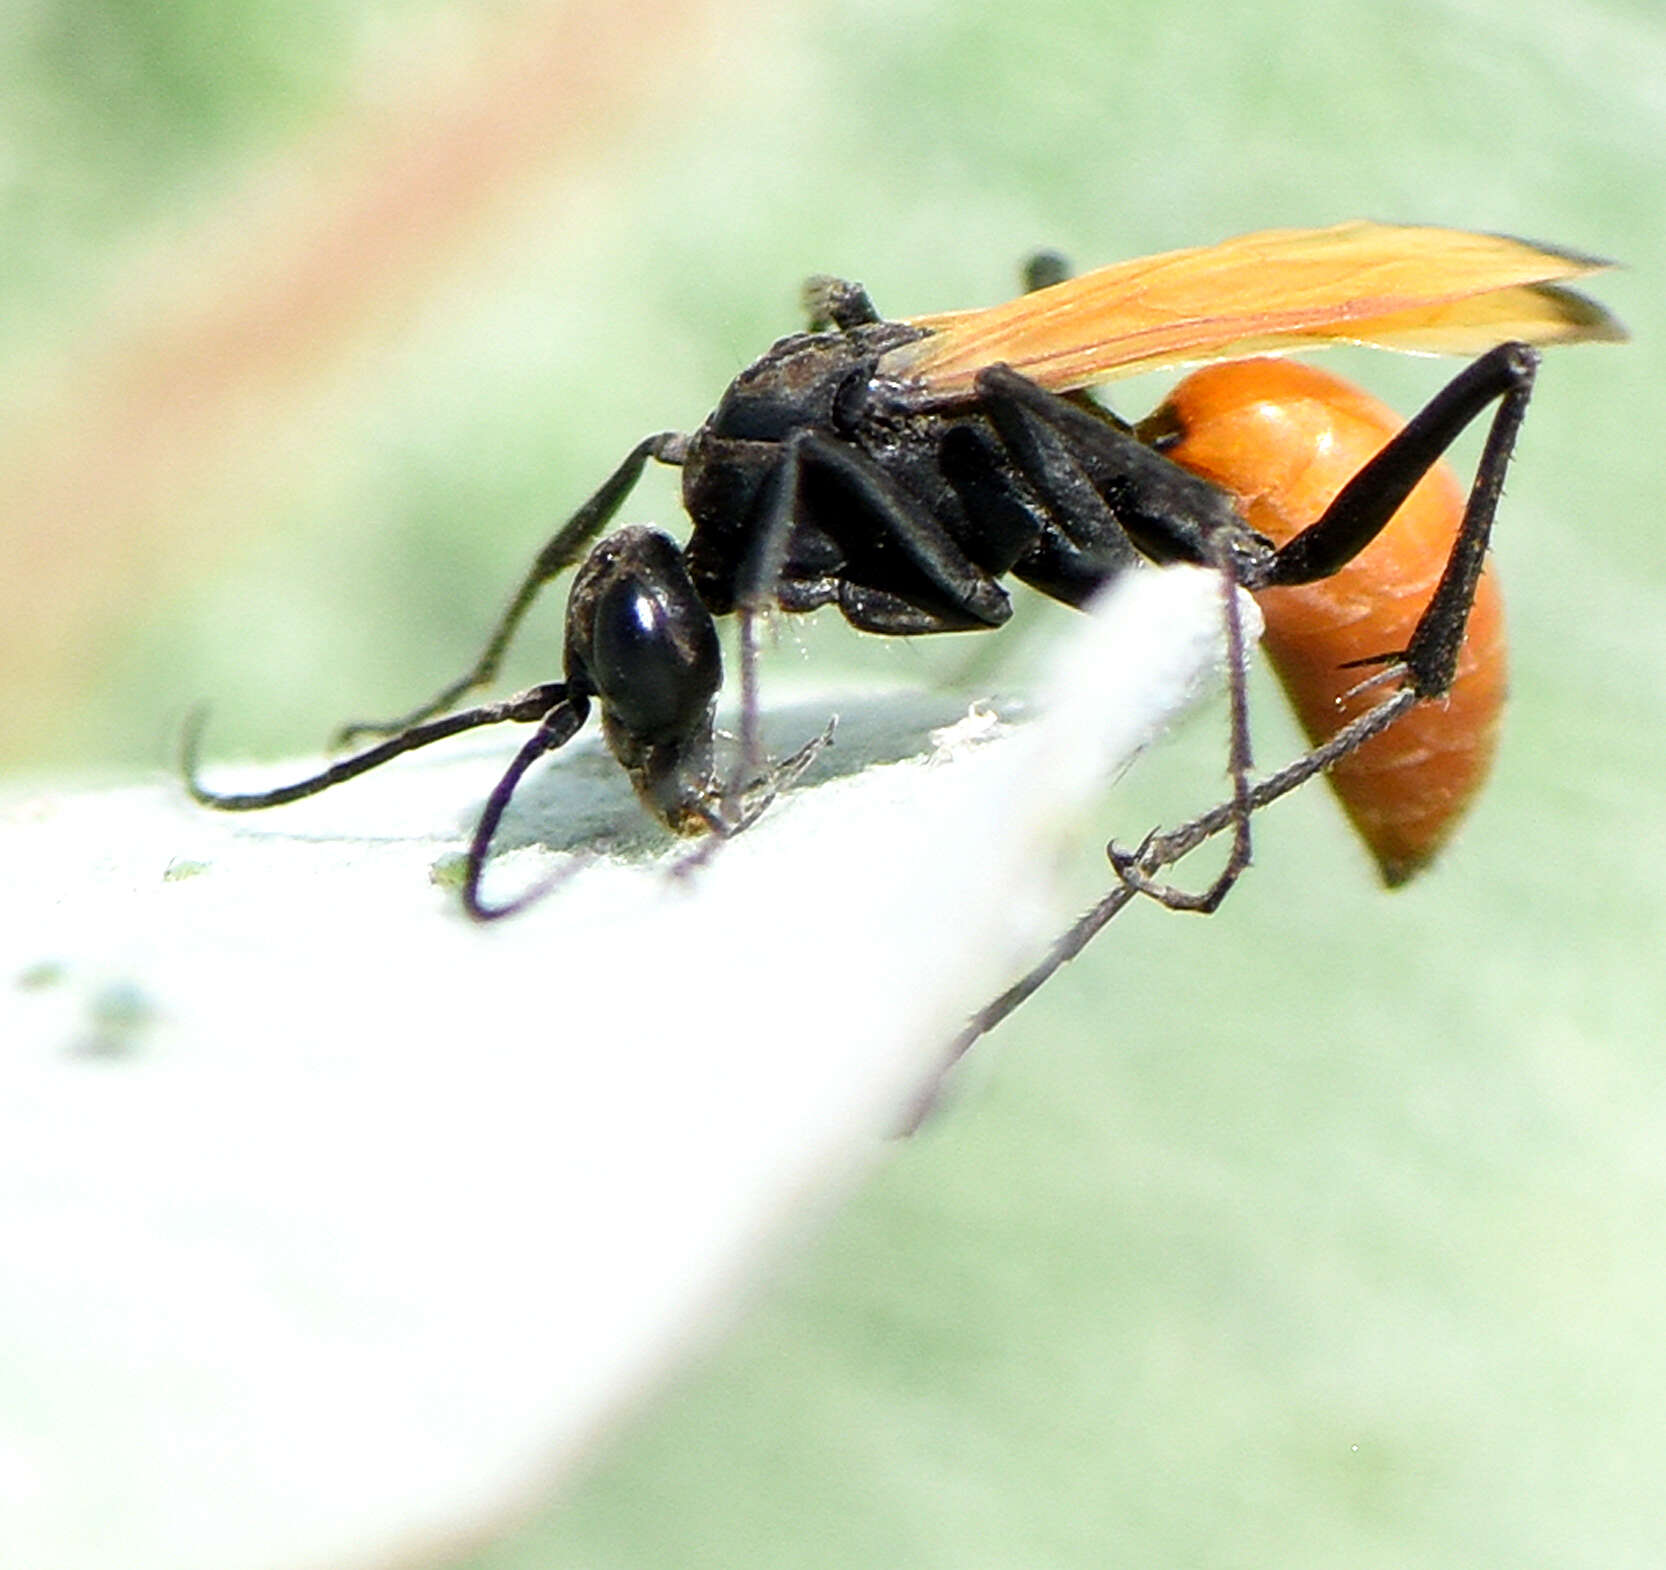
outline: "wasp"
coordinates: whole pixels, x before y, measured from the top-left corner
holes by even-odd
[[[819,740],[778,764],[763,759],[758,734],[759,625],[767,614],[834,607],[853,628],[891,637],[995,629],[1013,614],[1008,579],[1076,607],[1140,561],[1197,563],[1221,572],[1230,658],[1232,801],[1130,854],[1111,849],[1120,881],[1101,913],[1139,889],[1180,908],[1213,909],[1248,862],[1251,812],[1324,769],[1390,883],[1407,878],[1438,849],[1484,776],[1503,692],[1501,612],[1484,558],[1505,472],[1545,344],[1624,338],[1615,319],[1566,283],[1607,264],[1563,249],[1487,234],[1356,221],[1325,228],[1273,230],[1067,276],[1043,266],[1024,295],[991,308],[885,320],[859,285],[820,277],[806,287],[810,329],[781,339],[737,377],[697,431],[648,435],[542,548],[470,670],[412,713],[340,735],[382,738],[302,781],[254,794],[215,793],[197,779],[197,721],[186,729],[182,767],[192,796],[221,810],[263,809],[313,794],[451,734],[508,721],[535,727],[485,803],[468,852],[463,904],[478,919],[503,915],[527,902],[487,903],[480,884],[497,825],[526,770],[573,737],[597,709],[605,740],[649,812],[677,834],[731,835],[749,824],[814,755]],[[1407,424],[1341,381],[1276,357],[1337,343],[1476,356]],[[1270,653],[1314,748],[1282,773],[1252,783],[1238,589],[1259,599]],[[571,568],[561,679],[476,708],[455,706],[492,679],[519,623],[542,589]],[[678,467],[691,528],[686,545],[645,526],[606,531],[650,461]],[[1085,391],[1119,375],[1204,361],[1151,417],[1131,426]],[[715,763],[714,710],[724,673],[715,619],[734,614],[740,627],[740,766],[725,773]],[[1210,888],[1193,894],[1155,882],[1154,873],[1229,826],[1233,850]],[[1490,409],[1490,426],[1467,501],[1439,462],[1450,443]]]

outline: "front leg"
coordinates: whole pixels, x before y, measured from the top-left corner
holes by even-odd
[[[562,572],[578,563],[613,517],[639,479],[649,459],[671,465],[683,463],[688,440],[679,434],[667,432],[646,438],[632,450],[614,472],[543,547],[490,634],[480,655],[468,670],[425,703],[394,720],[350,723],[337,731],[336,745],[347,745],[360,736],[383,736],[403,732],[435,715],[451,709],[463,695],[488,683],[495,675],[515,631],[543,588]]]

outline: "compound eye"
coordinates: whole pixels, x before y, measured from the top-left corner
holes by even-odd
[[[649,742],[674,739],[700,727],[721,682],[721,664],[716,634],[709,614],[686,583],[664,583],[629,572],[606,586],[596,605],[590,670],[605,710],[638,741]]]

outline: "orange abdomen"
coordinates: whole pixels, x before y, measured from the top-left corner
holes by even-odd
[[[1149,424],[1180,433],[1165,455],[1233,494],[1250,525],[1281,545],[1318,518],[1341,487],[1402,425],[1392,411],[1344,381],[1295,362],[1260,359],[1210,365],[1188,376]],[[1257,596],[1266,621],[1264,644],[1309,738],[1316,745],[1384,696],[1381,688],[1342,697],[1373,673],[1347,662],[1403,651],[1447,561],[1461,518],[1465,496],[1447,466],[1439,465],[1421,481],[1380,537],[1336,575],[1309,585],[1262,590]],[[1452,689],[1446,698],[1420,705],[1330,770],[1331,784],[1391,886],[1417,873],[1443,845],[1489,772],[1507,680],[1502,601],[1490,563],[1481,579]]]

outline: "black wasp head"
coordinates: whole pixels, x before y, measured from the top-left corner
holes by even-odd
[[[617,531],[597,546],[576,575],[567,612],[566,668],[569,685],[594,694],[601,707],[605,739],[647,808],[676,833],[697,833],[711,827],[714,796],[712,777],[715,698],[723,680],[720,646],[712,616],[694,590],[677,543],[656,530],[632,526]]]

